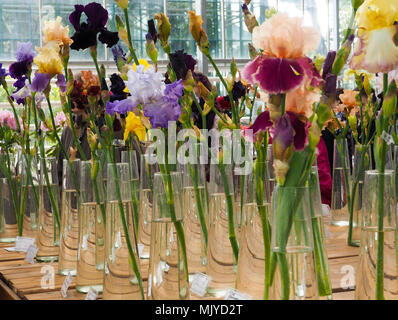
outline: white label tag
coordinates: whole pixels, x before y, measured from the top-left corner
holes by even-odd
[[[392,136],[385,131],[383,131],[382,136],[381,136],[386,143],[390,145],[390,144],[394,144],[394,140]]]
[[[233,289],[229,289],[224,300],[252,300],[252,297],[248,295],[238,291],[238,290]]]
[[[87,237],[88,239],[87,235],[83,235],[82,242],[82,248],[83,250],[87,250]]]
[[[67,298],[67,292],[70,285],[72,281],[72,277],[71,273],[68,273],[67,277],[65,279],[61,288],[61,294],[63,298]]]
[[[16,250],[16,248],[14,247],[7,247],[9,248],[4,248],[6,251],[11,252],[15,252]]]
[[[152,279],[152,274],[149,274],[148,277],[148,289],[147,296],[150,297],[151,295]]]
[[[98,295],[98,292],[92,288],[90,288],[86,295],[85,300],[96,300]]]
[[[138,250],[139,259],[140,258],[142,258],[143,251],[145,246],[142,244],[137,244]]]
[[[28,249],[30,245],[34,244],[35,240],[34,238],[21,237],[17,236],[16,240],[15,251],[17,251],[26,252]]]
[[[190,290],[192,293],[201,297],[202,297],[206,294],[206,290],[212,278],[205,274],[197,272],[193,277],[193,278]]]
[[[37,245],[31,244],[27,250],[27,252],[25,258],[29,263],[34,264],[34,258],[35,258],[38,251]]]

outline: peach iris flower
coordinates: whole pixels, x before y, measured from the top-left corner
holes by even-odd
[[[305,55],[317,48],[320,40],[319,32],[315,28],[304,26],[301,18],[292,18],[287,15],[282,13],[278,13],[253,30],[253,44],[255,48],[263,51],[260,55],[256,57],[254,61],[248,63],[242,71],[243,78],[249,83],[257,85],[264,91],[271,94],[287,93],[298,88],[309,79],[309,84],[313,87],[320,86],[323,81],[313,62]]]
[[[67,26],[63,27],[61,23],[62,19],[61,17],[57,17],[56,20],[46,21],[45,22],[45,26],[43,30],[43,43],[45,44],[54,41],[59,45],[61,45],[70,46],[73,42],[73,41],[69,36],[69,27]]]

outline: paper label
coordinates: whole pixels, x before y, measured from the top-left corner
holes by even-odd
[[[6,251],[11,252],[15,252],[16,250],[16,248],[14,247],[7,247],[9,248],[4,248]]]
[[[86,295],[85,300],[96,300],[98,295],[98,292],[92,288],[90,288]]]
[[[36,245],[35,244],[31,244],[27,250],[26,256],[25,258],[29,263],[34,264],[34,258],[35,258],[38,251],[38,249]]]
[[[63,298],[67,298],[67,292],[70,285],[72,281],[72,277],[71,273],[68,273],[67,277],[65,279],[61,288],[61,294]]]
[[[82,248],[83,250],[87,250],[87,240],[88,236],[87,235],[83,235],[82,242]]]
[[[252,300],[252,297],[248,295],[238,291],[238,290],[233,289],[229,289],[224,300]]]
[[[383,131],[382,136],[381,136],[386,143],[390,145],[390,144],[394,144],[394,140],[392,136],[385,131]]]
[[[138,250],[139,259],[140,258],[142,258],[143,251],[145,246],[142,244],[137,244]]]
[[[147,296],[150,297],[151,295],[152,279],[152,274],[149,274],[148,277],[148,289]]]
[[[15,251],[26,252],[30,246],[30,245],[34,244],[35,240],[34,238],[30,238],[17,236],[16,240]]]
[[[210,283],[211,279],[212,278],[207,275],[202,273],[197,272],[193,277],[193,278],[190,290],[193,294],[197,295],[200,297],[204,297],[205,294],[209,283]]]

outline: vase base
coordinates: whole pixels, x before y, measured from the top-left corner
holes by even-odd
[[[39,262],[57,262],[58,260],[58,256],[40,256],[35,259]]]
[[[88,293],[90,289],[94,289],[97,293],[102,293],[103,291],[103,285],[101,284],[97,284],[99,285],[92,285],[80,286],[76,286],[76,291],[80,292],[81,293]]]

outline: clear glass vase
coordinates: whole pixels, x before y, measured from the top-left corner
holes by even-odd
[[[36,243],[38,250],[36,257],[37,261],[44,262],[57,261],[59,253],[59,239],[61,221],[60,220],[60,199],[58,180],[58,175],[56,159],[52,157],[40,159],[40,175],[39,198],[39,229],[37,234]]]
[[[271,206],[270,199],[270,191],[267,162],[255,162],[254,173],[245,176],[244,203],[243,208],[243,220],[239,244],[239,256],[237,268],[236,285],[236,289],[244,293],[257,300],[269,298],[269,285],[270,259],[270,210]]]
[[[96,177],[92,176],[96,169],[101,164],[97,161],[80,161],[80,173],[79,182],[80,194],[79,209],[78,213],[79,217],[79,229],[77,259],[76,286],[77,291],[83,293],[87,293],[91,288],[98,292],[103,292],[103,286],[104,265],[105,251],[105,230],[103,213],[105,213],[105,203],[102,172],[99,168]]]
[[[207,258],[207,273],[211,278],[207,291],[210,295],[218,297],[224,297],[228,290],[235,287],[237,258],[236,260],[230,238],[237,234],[236,213],[234,203],[233,182],[232,169],[231,165],[224,165],[225,177],[223,178],[217,164],[210,164],[209,215],[209,228]],[[225,185],[228,189],[228,193],[225,192]],[[228,220],[231,213],[232,219]],[[233,221],[233,227],[230,221]]]
[[[343,139],[335,139],[334,142],[333,168],[332,183],[331,212],[331,224],[339,226],[349,226],[349,213],[350,191],[350,183],[351,179],[350,168],[350,162],[347,143],[347,141],[344,137]]]
[[[352,221],[351,226],[352,224],[351,239],[348,240],[353,244],[358,246],[360,245],[361,231],[361,221],[363,205],[362,203],[363,197],[363,187],[365,172],[366,171],[371,169],[371,162],[369,150],[366,146],[356,145],[355,148],[353,162],[352,188],[351,195],[351,201]]]
[[[21,212],[24,212],[23,217],[23,231],[22,235],[25,237],[32,238],[36,239],[38,230],[39,202],[39,189],[40,173],[39,171],[37,157],[33,157],[29,160],[30,164],[27,163],[26,158],[22,158],[20,162],[19,170],[21,178],[20,208]]]
[[[326,247],[326,240],[322,210],[322,205],[320,188],[318,170],[318,166],[313,166],[311,171],[309,180],[310,202],[311,219],[312,227],[314,251],[314,257],[318,286],[319,297],[327,297],[328,301],[332,299],[332,289],[329,268],[329,264]]]
[[[361,248],[358,266],[356,269],[356,278],[355,299],[360,300],[379,300],[383,299],[390,300],[398,300],[398,265],[397,238],[398,240],[395,189],[395,174],[393,170],[387,170],[382,174],[375,170],[370,170],[365,172],[363,196],[363,208],[361,238]]]
[[[187,256],[189,268],[190,280],[192,280],[192,275],[198,272],[202,273],[206,273],[207,255],[208,227],[208,209],[205,167],[203,164],[187,164],[184,166],[183,179],[183,202],[184,224],[184,229],[186,236]]]
[[[182,209],[182,174],[177,172],[165,173],[158,173],[154,174],[153,189],[153,202],[151,239],[147,299],[158,300],[185,300],[190,298],[187,264],[184,255],[184,249],[181,244],[184,234],[182,227],[183,216]]]
[[[308,187],[281,187],[277,185],[274,190],[272,197],[272,234],[271,281],[272,285],[271,290],[271,296],[273,300],[314,300],[319,298],[316,273],[315,269],[310,202],[311,200]]]
[[[11,154],[2,154],[0,156],[1,167],[0,168],[0,237],[0,242],[14,242],[18,234],[17,217],[18,204],[19,194],[18,181],[16,177],[14,162],[14,156]]]
[[[129,165],[128,163],[108,163],[108,173],[106,211],[105,259],[104,276],[103,299],[108,300],[136,300],[144,298],[140,268],[140,262],[138,258],[138,249],[134,224],[133,205],[131,197],[131,183]]]
[[[70,273],[72,276],[76,276],[77,264],[78,241],[79,231],[79,216],[78,212],[79,208],[79,196],[78,191],[79,186],[78,177],[80,177],[80,160],[76,159],[69,164],[68,160],[64,159],[63,162],[62,187],[61,204],[61,221],[60,244],[58,268],[58,274],[67,275]]]

